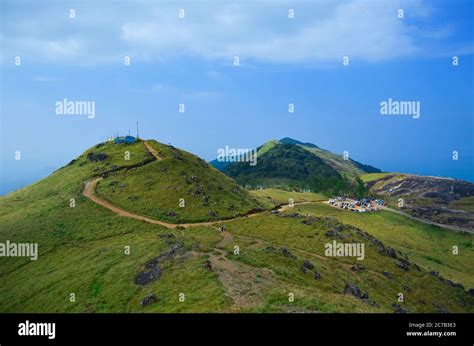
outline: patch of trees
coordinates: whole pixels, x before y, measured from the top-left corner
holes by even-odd
[[[328,178],[316,175],[312,175],[309,179],[309,187],[312,192],[321,193],[331,196],[335,196],[337,195],[355,197],[361,198],[367,196],[369,192],[369,190],[361,180],[361,179],[357,177],[352,179],[348,179],[347,177],[338,174],[337,176],[333,176]]]

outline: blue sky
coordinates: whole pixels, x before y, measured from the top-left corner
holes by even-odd
[[[310,142],[336,153],[348,151],[352,159],[389,171],[452,177],[474,181],[473,152],[474,69],[473,62],[472,1],[372,1],[212,1],[176,2],[154,1],[72,2],[50,1],[3,1],[0,6],[1,38],[1,193],[43,177],[111,134],[133,132],[139,120],[141,135],[182,148],[208,160],[215,158],[218,147],[253,148],[271,139],[288,137]],[[422,117],[380,115],[380,102],[390,99],[404,101],[420,101]],[[55,103],[64,99],[96,102],[96,117],[55,115]],[[240,56],[240,66],[233,66],[233,56]],[[452,66],[452,56],[459,56],[459,66]],[[178,113],[179,103],[185,103],[186,113]],[[288,103],[295,104],[295,114],[288,113]],[[288,19],[288,9],[294,9],[296,18]],[[453,150],[459,151],[459,161],[452,160]],[[16,150],[21,150],[22,160],[14,160]],[[125,55],[131,58],[130,67],[123,64]],[[343,56],[349,56],[349,66],[342,65]],[[16,56],[21,56],[21,66],[14,65]],[[398,9],[403,9],[405,18],[398,18]],[[184,18],[178,18],[180,8],[185,10]],[[75,18],[70,18],[70,8],[75,10]]]

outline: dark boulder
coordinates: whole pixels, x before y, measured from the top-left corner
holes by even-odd
[[[392,304],[392,307],[396,308],[395,309],[394,313],[402,313],[404,314],[409,312],[404,308],[400,306],[402,305],[396,304]]]
[[[359,287],[353,284],[347,283],[346,284],[343,293],[344,294],[348,295],[352,295],[358,298],[360,298],[362,297],[362,293]]]
[[[93,154],[95,153],[90,153],[87,155],[87,159],[92,162],[96,162],[103,161],[107,159],[107,155],[105,153],[101,153]]]
[[[345,237],[341,232],[343,231],[344,227],[342,226],[337,226],[333,228],[325,233],[325,236],[329,238],[333,238],[344,239]]]
[[[144,307],[151,304],[156,302],[157,300],[157,296],[156,298],[155,294],[149,294],[140,301],[140,305],[143,307]]]
[[[395,249],[390,247],[389,247],[387,248],[386,249],[386,254],[391,257],[393,258],[397,258],[397,254]]]
[[[351,268],[352,271],[363,271],[365,270],[365,266],[361,264],[356,264],[358,265],[353,265]]]
[[[397,260],[395,263],[398,267],[405,271],[408,271],[409,269],[408,265],[402,261],[401,260]]]
[[[305,259],[302,265],[302,267],[306,268],[307,269],[311,270],[315,267],[314,266],[310,261],[306,260]]]
[[[279,250],[280,254],[286,257],[293,258],[291,259],[296,259],[297,257],[297,256],[291,253],[289,249],[285,247],[281,247]]]
[[[439,276],[439,280],[444,284],[448,286],[455,287],[456,287],[456,284],[452,281],[451,280],[440,277]]]
[[[168,239],[175,238],[175,235],[172,233],[168,233],[164,234],[160,234],[159,236],[161,239],[165,238],[163,239]]]
[[[157,279],[161,276],[161,269],[157,267],[156,267],[147,271],[143,271],[138,274],[135,278],[135,283],[139,285],[145,285]]]

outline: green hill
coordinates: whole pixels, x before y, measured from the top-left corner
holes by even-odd
[[[326,164],[330,166],[342,175],[345,175],[349,177],[354,177],[369,173],[381,173],[381,170],[372,166],[361,163],[350,158],[346,159],[341,155],[335,154],[327,150],[323,149],[312,143],[304,143],[288,137],[286,137],[280,140],[273,140],[269,141],[257,148],[257,154],[259,158],[273,148],[279,145],[283,144],[297,146],[313,154],[320,159]],[[236,163],[225,161],[221,162],[214,160],[210,163],[218,169],[224,171],[228,169],[228,167]]]
[[[239,162],[227,167],[224,172],[243,185],[276,185],[280,184],[297,185],[301,184],[302,189],[304,182],[312,175],[317,175],[328,179],[340,176],[331,166],[326,164],[319,158],[300,147],[295,145],[278,143],[268,149],[258,157],[258,165],[252,166],[245,162]]]
[[[122,170],[108,174],[97,186],[97,195],[117,206],[136,213],[175,223],[193,222],[214,220],[248,214],[250,212],[263,209],[261,203],[249,195],[247,191],[239,186],[233,181],[199,158],[184,151],[152,141],[147,142],[158,152],[162,159],[133,169]]]
[[[159,163],[146,148],[142,140],[134,144],[114,144],[110,142],[98,144],[49,176],[31,185],[0,198],[0,207],[1,231],[9,231],[13,238],[20,238],[27,235],[32,241],[39,242],[47,240],[73,241],[97,237],[93,229],[78,229],[75,219],[85,217],[91,212],[90,220],[102,224],[100,219],[95,220],[96,209],[104,209],[90,202],[82,194],[86,182],[102,177],[96,192],[97,196],[136,213],[164,219],[177,223],[198,220],[213,220],[246,214],[263,206],[244,189],[202,160],[181,150],[153,141],[146,142],[159,152],[163,159]],[[101,230],[101,237],[111,233],[111,229]],[[179,208],[180,198],[184,199],[185,207]],[[70,207],[70,199],[75,199],[75,207]]]
[[[288,189],[310,190],[330,194],[364,195],[367,191],[359,177],[367,173],[381,173],[379,169],[363,164],[351,159],[344,159],[342,155],[337,155],[321,148],[311,143],[305,143],[286,137],[278,141],[272,140],[257,148],[257,165],[252,166],[247,162],[238,162],[242,160],[214,160],[209,162],[215,167],[236,180],[240,184],[249,187],[270,187]]]
[[[474,255],[469,236],[426,225],[397,214],[384,212],[362,215],[333,208],[324,203],[324,196],[312,193],[266,189],[248,192],[198,158],[181,150],[152,141],[132,144],[103,143],[92,148],[50,176],[34,184],[0,198],[0,242],[39,243],[38,260],[32,261],[26,257],[0,257],[0,312],[396,312],[474,312],[474,297],[466,291],[473,286]],[[351,257],[327,257],[324,248],[334,241],[345,243],[363,243],[366,249],[363,262]],[[159,220],[177,221],[212,220],[229,217],[230,213],[245,214],[257,208],[276,209],[225,220],[226,231],[219,230],[216,224],[207,222],[176,228]],[[303,175],[306,169],[320,169],[321,174],[334,174],[334,170],[318,160],[294,172]],[[311,154],[299,147],[289,149],[286,145],[274,144],[262,158],[276,148],[291,156]],[[92,187],[91,182],[99,182],[92,197],[83,195],[86,187]],[[178,209],[179,198],[184,194],[186,208]],[[452,256],[452,245],[459,246],[459,255]],[[292,208],[287,205],[290,198],[299,203]],[[127,214],[117,214],[110,206],[119,208]],[[404,302],[398,302],[398,293],[404,293]],[[95,202],[93,198],[103,201],[108,207]],[[208,214],[210,210],[217,211],[217,216]],[[287,204],[277,212],[277,205]],[[232,203],[237,210],[229,210]]]
[[[364,173],[365,166],[354,161],[345,160],[341,157],[319,148],[315,145],[310,143],[303,143],[289,138],[285,138],[279,141],[269,141],[257,149],[258,164],[253,166],[245,162],[237,162],[220,167],[222,171],[244,186],[258,187],[258,186],[309,190],[331,194],[348,194],[363,195],[366,191],[362,182],[358,179],[359,175]],[[211,163],[216,165],[216,160]]]

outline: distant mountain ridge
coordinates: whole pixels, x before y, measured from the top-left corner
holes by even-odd
[[[309,147],[315,148],[319,148],[318,146],[312,143],[307,142],[305,143],[299,141],[288,137],[286,137],[278,141],[281,143],[288,144],[295,144],[304,146]]]
[[[341,156],[320,148],[312,143],[306,143],[286,137],[280,140],[271,140],[257,148],[257,166],[251,166],[246,162],[229,162],[228,158],[222,161],[214,160],[209,163],[215,167],[236,180],[242,185],[276,187],[306,189],[336,193],[341,192],[350,192],[359,184],[358,176],[368,173],[378,173],[382,171],[372,166],[363,164],[351,159],[345,159]]]
[[[299,141],[292,138],[286,137],[279,140],[270,140],[257,148],[257,166],[251,167],[247,162],[236,162],[227,158],[222,161],[214,160],[209,163],[236,180],[242,185],[282,187],[295,187],[303,189],[311,189],[311,187],[335,185],[337,190],[348,184],[362,174],[373,173],[381,173],[380,169],[350,159],[345,159],[341,156],[321,148],[312,143]]]

